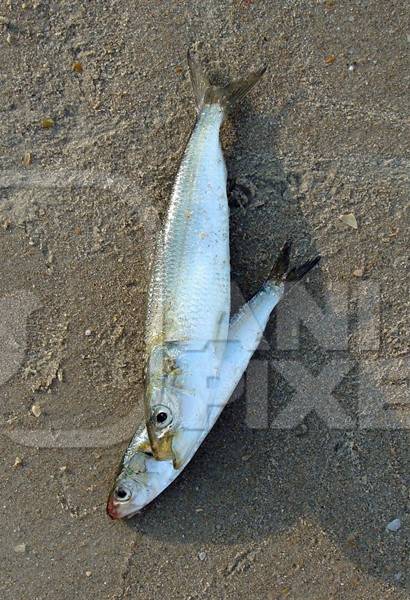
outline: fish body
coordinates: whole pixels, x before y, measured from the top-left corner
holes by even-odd
[[[163,234],[159,239],[149,294],[146,336],[147,367],[144,400],[146,425],[153,456],[158,460],[172,460],[175,469],[186,463],[207,424],[209,408],[213,401],[214,389],[210,382],[218,376],[228,335],[230,304],[229,215],[226,187],[227,174],[219,136],[221,126],[228,106],[247,92],[259,79],[263,70],[251,73],[246,77],[225,87],[212,86],[199,64],[189,55],[188,60],[198,111],[196,123],[185,152],[175,182]]]
[[[172,458],[175,465],[182,463],[197,439],[195,431],[203,427],[207,418],[207,408],[213,394],[207,382],[218,375],[228,333],[230,306],[229,216],[226,188],[226,169],[218,133],[223,120],[223,110],[218,103],[202,107],[183,157],[172,194],[164,231],[159,244],[149,293],[146,338],[147,360],[145,403],[145,413],[154,457],[163,460]],[[157,423],[158,414],[164,419],[163,423]]]
[[[126,452],[107,504],[107,512],[111,518],[131,517],[155,498],[175,479],[192,458],[228,401],[259,342],[271,312],[284,293],[284,280],[300,279],[318,260],[310,261],[298,269],[288,271],[290,246],[285,245],[267,281],[259,293],[230,320],[229,216],[226,189],[226,170],[219,138],[219,132],[227,107],[242,96],[258,81],[264,70],[257,71],[223,88],[211,86],[200,65],[189,55],[189,64],[198,110],[198,118],[179,169],[171,199],[164,231],[160,237],[150,286],[146,335],[146,382],[144,398],[145,422],[140,424]]]
[[[148,348],[157,345],[157,340],[175,342],[196,341],[201,342],[220,338],[226,340],[229,320],[230,305],[229,216],[226,187],[226,169],[219,138],[219,133],[223,118],[223,109],[217,104],[206,106],[201,110],[181,163],[172,194],[165,227],[157,253],[149,296],[146,341]]]

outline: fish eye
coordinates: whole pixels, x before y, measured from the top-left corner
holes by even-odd
[[[172,414],[168,407],[162,405],[156,406],[153,411],[153,417],[158,428],[164,428],[168,426],[172,423],[173,419]]]
[[[131,493],[126,487],[122,486],[118,486],[115,490],[114,494],[116,499],[120,502],[127,502],[131,497]]]
[[[156,418],[157,422],[162,424],[163,423],[168,419],[168,416],[166,412],[162,411],[162,412],[157,413]]]

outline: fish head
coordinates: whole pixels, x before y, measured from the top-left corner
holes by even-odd
[[[134,453],[131,447],[125,455],[123,464],[119,474],[110,493],[107,504],[107,513],[111,518],[115,519],[131,517],[138,512],[148,503],[150,494],[149,483],[146,475],[147,471],[146,461],[147,457],[143,451],[137,449]]]
[[[173,436],[179,425],[181,418],[179,397],[183,390],[178,380],[182,372],[177,364],[175,354],[175,346],[172,342],[156,347],[151,351],[147,366],[145,394],[144,395],[145,419],[151,450],[156,460],[168,460],[172,458],[172,442]]]
[[[108,498],[107,507],[107,514],[113,519],[129,518],[138,513],[161,493],[178,474],[173,467],[172,462],[156,461],[150,452],[130,446],[124,458],[123,464]]]
[[[170,343],[165,347],[157,348],[151,354],[148,366],[145,394],[146,425],[152,452],[157,461],[172,461],[175,469],[179,469],[189,461],[209,428],[209,414],[212,407],[212,390],[209,386],[210,375],[215,371],[213,349],[210,345],[201,346],[202,342],[184,343],[179,345]]]
[[[156,460],[162,461],[172,459],[172,441],[179,424],[179,411],[176,404],[168,393],[166,397],[162,397],[158,400],[153,402],[150,407],[146,422],[146,426],[150,444],[150,449]]]
[[[113,519],[130,518],[139,512],[148,503],[148,490],[144,483],[138,481],[138,478],[133,478],[129,477],[117,481],[108,499],[107,506],[107,514]]]
[[[190,397],[185,397],[180,403],[178,410],[179,419],[177,421],[172,418],[173,413],[172,408],[163,404],[154,406],[150,417],[147,422],[147,430],[150,442],[151,452],[157,461],[172,461],[175,469],[179,469],[187,463],[197,447],[206,423],[205,415],[199,414],[203,408],[201,404],[195,402],[195,396]]]
[[[179,399],[178,414],[178,420],[173,418],[172,404],[168,405],[163,404],[153,406],[151,414],[147,422],[147,429],[152,453],[157,461],[172,461],[174,468],[179,469],[187,463],[203,438],[208,426],[208,412],[205,403],[199,401],[195,393],[181,395]]]

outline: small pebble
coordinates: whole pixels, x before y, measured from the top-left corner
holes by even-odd
[[[401,527],[401,520],[398,518],[397,518],[393,520],[386,526],[386,530],[392,532],[397,532]]]
[[[329,65],[333,64],[335,62],[336,58],[337,57],[333,54],[332,54],[325,56],[325,63]]]
[[[302,437],[307,435],[308,433],[308,426],[304,423],[302,423],[296,427],[295,430],[295,435],[298,437]]]
[[[87,329],[85,332],[85,336],[90,337],[92,335],[92,331],[91,329]]]
[[[91,577],[92,573],[91,571],[86,571],[85,574],[87,577]]]
[[[364,269],[363,267],[359,267],[353,271],[353,276],[359,278],[363,277],[364,273]]]
[[[44,129],[49,129],[53,127],[55,123],[53,119],[51,118],[43,118],[41,121],[41,127]]]
[[[37,418],[38,418],[41,416],[42,412],[41,408],[39,404],[33,404],[31,408],[31,411],[33,415]]]
[[[22,544],[19,544],[14,547],[14,551],[19,554],[22,554],[26,552],[26,548],[27,548],[25,543],[20,543]]]
[[[22,160],[23,167],[24,166],[30,166],[32,163],[32,156],[31,152],[27,152],[23,155]]]
[[[354,548],[357,547],[357,533],[354,532],[354,533],[349,534],[346,539],[346,542],[349,546]]]
[[[75,61],[72,65],[72,69],[74,72],[81,73],[83,72],[83,67],[81,62],[77,61]]]
[[[205,561],[206,556],[206,552],[204,551],[200,551],[202,552],[199,552],[198,556],[199,560],[203,561],[204,559]]]
[[[15,459],[15,461],[13,467],[16,468],[21,467],[23,465],[23,461],[21,457],[17,456]]]
[[[356,218],[354,214],[352,213],[346,213],[348,214],[343,214],[339,216],[339,219],[345,224],[353,228],[354,229],[358,229],[358,226]]]

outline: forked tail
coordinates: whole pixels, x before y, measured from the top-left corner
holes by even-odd
[[[252,72],[243,78],[232,82],[225,86],[212,86],[200,63],[196,59],[190,50],[188,52],[188,62],[191,80],[197,105],[198,113],[204,105],[211,104],[219,104],[225,110],[244,97],[248,92],[258,81],[266,70],[266,66],[260,69]]]
[[[301,280],[321,259],[320,255],[313,258],[298,266],[291,269],[289,268],[290,260],[291,242],[287,241],[283,246],[269,276],[268,280],[279,284],[281,281],[292,282]]]

